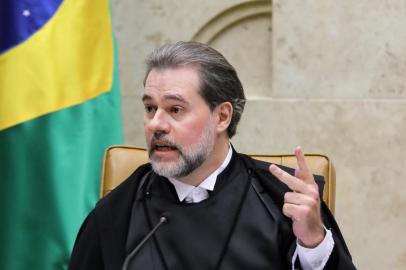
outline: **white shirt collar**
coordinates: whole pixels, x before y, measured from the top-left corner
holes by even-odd
[[[231,146],[229,146],[227,155],[225,159],[221,165],[211,174],[205,179],[196,187],[192,185],[187,184],[173,178],[168,179],[174,186],[176,190],[179,200],[182,201],[191,193],[195,190],[200,190],[204,189],[206,191],[205,193],[197,192],[197,194],[202,194],[202,199],[206,199],[208,196],[207,191],[213,191],[218,176],[228,165],[231,159],[232,155],[232,150]],[[196,193],[193,195],[196,196]]]

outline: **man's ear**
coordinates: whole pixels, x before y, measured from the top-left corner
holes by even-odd
[[[232,118],[233,110],[232,104],[229,102],[224,102],[220,104],[215,108],[217,116],[218,121],[217,122],[217,132],[220,133],[227,130],[227,129],[230,124]]]

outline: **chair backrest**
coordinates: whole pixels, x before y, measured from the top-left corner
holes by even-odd
[[[148,162],[148,156],[145,148],[131,146],[119,145],[117,146],[111,146],[106,150],[103,162],[103,168],[101,182],[101,189],[100,196],[103,197],[117,186],[123,181],[130,176],[133,171],[142,164]],[[327,156],[316,154],[306,154],[305,157],[307,162],[313,173],[324,177],[325,183],[323,194],[323,199],[326,203],[333,214],[335,209],[335,170],[333,164]],[[294,155],[256,155],[254,154],[250,156],[256,159],[265,161],[294,168],[296,167],[296,159]]]

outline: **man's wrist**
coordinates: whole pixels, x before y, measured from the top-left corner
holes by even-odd
[[[316,270],[323,269],[327,262],[334,248],[334,242],[331,230],[324,229],[326,234],[323,240],[319,245],[314,248],[307,248],[302,246],[297,239],[297,248],[295,253],[294,260],[291,261],[293,265],[295,261],[297,256],[298,257],[303,270]]]
[[[326,230],[324,226],[322,224],[321,226],[312,236],[308,237],[305,239],[298,239],[299,244],[303,247],[311,249],[317,247],[325,238],[326,234]]]

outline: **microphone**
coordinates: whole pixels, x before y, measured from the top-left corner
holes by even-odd
[[[168,219],[169,213],[163,213],[160,217],[158,222],[153,228],[142,240],[126,257],[124,263],[122,267],[122,270],[127,270],[129,264],[132,259],[139,251],[143,246],[154,234],[162,224],[170,222],[169,221],[169,217]]]

